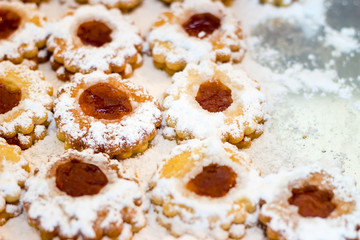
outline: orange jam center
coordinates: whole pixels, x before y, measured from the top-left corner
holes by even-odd
[[[231,168],[227,166],[223,166],[216,164],[212,164],[202,168],[204,170],[196,176],[187,183],[186,188],[195,193],[201,196],[206,196],[216,198],[225,196],[230,190],[232,188],[236,185],[236,179],[237,175]]]
[[[100,47],[106,43],[111,42],[112,40],[111,35],[112,31],[107,25],[102,22],[94,20],[95,21],[91,21],[83,23],[78,27],[77,31],[77,35],[81,40],[84,45],[91,45],[96,47]]]
[[[124,92],[108,84],[104,83],[99,83],[92,86],[85,90],[81,95],[79,99],[79,103],[83,112],[86,114],[98,119],[106,119],[110,120],[119,119],[128,114],[132,111],[132,107],[128,95]]]
[[[59,165],[56,170],[56,185],[60,190],[73,197],[77,197],[87,195],[95,195],[109,182],[106,176],[101,170],[98,166],[92,164],[84,163],[74,159],[66,163]]]
[[[319,190],[317,186],[310,185],[302,188],[294,189],[292,191],[292,197],[288,199],[289,203],[298,207],[298,212],[301,216],[306,217],[317,217],[326,218],[335,210],[336,206],[335,204],[331,202],[334,195],[331,191],[323,190]]]
[[[196,14],[192,16],[182,25],[184,29],[188,34],[189,36],[200,37],[198,38],[203,38],[211,34],[220,27],[221,23],[220,19],[217,17],[209,13],[203,13],[199,14]]]
[[[11,35],[11,34],[17,30],[19,26],[21,21],[21,17],[15,12],[10,10],[4,9],[0,9],[0,39],[5,39]]]
[[[211,112],[221,112],[225,110],[231,105],[233,101],[231,95],[231,89],[230,89],[219,81],[207,81],[209,82],[202,83],[199,88],[198,92],[195,99],[200,105],[203,109],[208,111]]]
[[[0,83],[0,114],[3,114],[9,111],[18,105],[21,99],[21,90],[12,90],[8,87],[7,86]]]

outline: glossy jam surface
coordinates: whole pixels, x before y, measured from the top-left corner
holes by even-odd
[[[199,13],[201,14],[196,14],[192,16],[182,25],[184,29],[188,34],[190,36],[201,38],[203,38],[211,34],[220,27],[221,23],[221,20],[217,17],[209,13]]]
[[[294,189],[292,191],[292,197],[288,199],[289,203],[298,207],[298,212],[301,216],[306,217],[315,217],[326,218],[336,209],[336,205],[333,203],[331,201],[334,195],[331,191],[323,190],[319,190],[317,186],[309,185],[302,188]]]
[[[106,175],[102,172],[100,168],[95,165],[81,162],[81,161],[75,159],[58,166],[56,170],[56,184],[57,188],[69,195],[73,197],[77,197],[87,195],[94,195],[98,193],[108,182]]]
[[[0,114],[3,114],[11,110],[19,104],[21,99],[21,90],[13,90],[8,87],[0,82]]]
[[[233,102],[231,95],[231,89],[230,89],[219,81],[207,81],[209,82],[202,83],[199,88],[198,92],[195,98],[196,100],[204,110],[206,110],[210,112],[221,112],[227,109]]]
[[[95,21],[91,21],[83,23],[78,27],[77,31],[77,35],[81,40],[84,45],[90,45],[96,47],[100,47],[106,43],[108,43],[112,41],[111,35],[112,31],[107,25],[102,22],[94,20]]]
[[[230,190],[232,188],[236,185],[236,180],[237,174],[229,167],[216,164],[212,164],[202,168],[202,172],[197,175],[187,183],[186,188],[191,191],[201,196],[206,196],[216,198],[225,196]]]
[[[127,114],[131,113],[132,107],[128,95],[124,92],[106,83],[99,83],[92,86],[85,90],[81,95],[79,99],[79,103],[83,112],[88,115],[98,119],[105,119],[109,120],[120,119]]]
[[[21,17],[15,12],[8,9],[0,9],[0,39],[5,39],[7,38],[14,32],[18,29],[21,22]]]

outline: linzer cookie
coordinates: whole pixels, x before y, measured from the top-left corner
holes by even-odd
[[[74,75],[73,82],[66,84],[59,90],[57,99],[55,101],[54,114],[56,122],[58,126],[58,138],[65,143],[66,148],[72,147],[80,150],[90,148],[98,152],[103,152],[121,159],[129,157],[133,154],[145,151],[148,147],[148,142],[153,139],[156,134],[156,129],[161,123],[162,117],[158,102],[142,88],[116,74],[107,75],[102,72],[97,71],[87,75],[79,74]]]
[[[176,3],[172,4],[170,12],[164,12],[153,25],[151,30],[147,37],[154,60],[155,67],[165,69],[168,73],[172,74],[185,68],[188,63],[193,62],[197,63],[202,60],[207,59],[220,62],[238,62],[242,60],[245,52],[242,30],[239,23],[233,15],[231,11],[218,2],[213,2],[209,0],[186,0],[182,3]]]
[[[198,140],[191,140],[186,143],[175,148],[165,160],[153,178],[151,184],[151,195],[155,210],[158,215],[157,219],[160,224],[168,229],[171,234],[178,236],[188,234],[200,239],[241,239],[245,234],[245,221],[249,212],[255,211],[256,203],[248,193],[252,183],[260,178],[259,172],[248,156],[229,143],[223,143],[217,139],[211,138],[204,141]]]
[[[20,2],[12,2],[0,1],[0,61],[5,60],[9,60],[17,64],[27,60],[27,62],[31,59],[33,63],[29,63],[35,67],[36,69],[38,61],[41,61],[41,52],[38,59],[39,50],[45,47],[47,33],[44,28],[45,24],[45,19],[37,9],[35,5],[29,4],[24,4]]]
[[[29,170],[27,161],[22,157],[21,153],[21,149],[17,146],[13,146],[8,144],[4,139],[0,138],[0,226],[4,224],[9,218],[18,216],[22,211],[22,207],[19,201],[21,190],[28,175]]]
[[[62,19],[58,22],[53,24],[50,38],[48,39],[47,44],[49,51],[53,52],[53,56],[51,60],[53,69],[57,71],[58,77],[62,80],[68,80],[70,75],[77,72],[88,73],[99,70],[109,73],[118,73],[125,77],[129,77],[132,73],[134,68],[139,67],[142,63],[142,57],[140,53],[142,46],[142,39],[138,32],[137,28],[123,17],[120,11],[116,9],[109,10],[101,5],[95,5],[93,6],[83,6],[69,13]]]
[[[260,92],[258,83],[252,79],[250,79],[244,71],[235,69],[229,64],[217,65],[214,63],[205,61],[199,64],[189,64],[183,71],[178,73],[173,76],[173,84],[166,92],[167,96],[164,100],[164,117],[168,126],[174,129],[177,138],[182,139],[189,139],[194,138],[203,139],[213,136],[241,147],[249,146],[251,139],[258,137],[263,131],[263,122],[264,112],[263,107],[264,95]]]
[[[0,136],[6,139],[8,143],[18,145],[24,149],[28,148],[37,140],[43,139],[46,134],[46,128],[49,123],[49,119],[52,115],[51,111],[53,104],[52,94],[53,90],[49,83],[45,81],[43,74],[38,71],[34,71],[23,65],[15,65],[8,61],[0,62]]]
[[[121,168],[116,160],[110,160],[106,154],[94,154],[92,150],[87,150],[80,152],[73,150],[68,150],[64,154],[52,157],[47,164],[40,166],[33,177],[29,178],[26,184],[26,191],[23,197],[24,206],[27,213],[29,223],[39,229],[43,239],[51,239],[58,236],[62,239],[101,239],[106,236],[112,239],[132,239],[133,235],[146,225],[144,213],[148,205],[144,201],[143,193],[135,181],[124,177]]]
[[[77,2],[82,3],[87,3],[95,5],[98,4],[102,4],[109,8],[119,8],[122,10],[128,10],[132,9],[138,5],[143,1],[141,0],[76,0]]]
[[[260,213],[259,219],[267,228],[267,234],[270,239],[281,239],[288,240],[292,239],[305,240],[320,239],[339,240],[358,239],[357,231],[359,230],[360,222],[360,195],[353,178],[342,176],[340,170],[325,170],[316,165],[296,169],[291,172],[282,172],[276,175],[271,175],[265,178],[265,191],[262,192],[263,203]]]

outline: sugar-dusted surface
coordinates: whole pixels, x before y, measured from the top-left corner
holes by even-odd
[[[328,40],[328,32],[320,33],[316,30],[324,27],[338,33],[344,26],[356,32],[351,41],[359,41],[359,26],[355,24],[359,16],[355,14],[359,7],[356,0],[346,0],[347,5],[335,0],[324,1],[320,0],[302,0],[287,8],[279,9],[269,5],[259,5],[257,0],[235,0],[232,9],[236,11],[236,17],[241,20],[247,43],[249,48],[243,63],[235,68],[244,68],[250,76],[258,81],[267,99],[266,107],[269,117],[265,125],[265,132],[261,137],[253,141],[252,147],[246,150],[264,175],[276,172],[281,168],[290,169],[318,161],[329,167],[336,166],[345,168],[345,173],[356,177],[359,182],[360,136],[360,119],[359,104],[360,96],[357,90],[359,83],[357,78],[360,74],[358,69],[359,55],[356,49],[345,47],[349,54],[344,55],[338,41],[351,36],[347,32],[335,35],[340,38],[335,42],[332,36],[330,48],[324,48],[321,39]],[[176,142],[165,140],[159,134],[152,142],[151,147],[142,155],[121,162],[130,172],[139,178],[142,188],[146,187],[159,162],[176,146]],[[145,86],[153,96],[161,100],[165,91],[171,84],[170,78],[162,71],[156,70],[152,64],[152,58],[145,56],[144,65],[136,71],[134,81]],[[55,124],[52,122],[48,131],[48,136],[23,153],[33,167],[47,161],[49,155],[63,152],[63,144],[57,140]],[[141,33],[145,34],[160,12],[169,9],[158,0],[148,0],[128,15],[140,29]],[[38,233],[26,223],[26,215],[21,215],[0,228],[0,235],[3,235],[5,240],[19,239],[40,240]],[[148,226],[135,236],[136,240],[172,239],[163,227],[156,225],[155,214],[151,213],[147,215]],[[49,19],[57,19],[66,8],[57,1],[51,1],[50,4],[41,4],[41,10],[47,13]],[[57,88],[64,83],[57,80],[49,65],[40,65],[41,70],[45,71],[46,79]],[[250,227],[245,238],[251,240],[264,239],[263,230]],[[288,25],[276,25],[268,19],[284,19],[292,22]],[[289,44],[286,40],[288,36],[299,40]],[[341,57],[332,57],[332,51],[341,53]],[[184,235],[181,240],[195,239]],[[325,66],[320,62],[334,62]],[[279,41],[273,41],[275,35]],[[349,77],[354,79],[348,82]]]

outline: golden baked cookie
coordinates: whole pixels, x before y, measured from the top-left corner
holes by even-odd
[[[24,59],[30,59],[34,60],[34,64],[36,64],[36,59],[40,49],[45,46],[47,33],[44,28],[45,24],[45,19],[37,9],[35,5],[18,2],[12,2],[0,1],[0,61],[7,60],[17,64],[23,62]]]
[[[52,92],[53,90],[51,86],[45,79],[42,72],[30,70],[27,66],[21,65],[15,65],[8,61],[0,62],[0,136],[6,139],[9,143],[18,145],[24,149],[29,148],[36,140],[43,139],[46,134],[46,128],[49,123],[49,119],[52,115],[51,111],[53,105]]]
[[[264,191],[262,192],[263,204],[260,211],[259,219],[267,228],[267,235],[269,239],[298,240],[319,240],[323,239],[332,240],[339,240],[358,239],[357,232],[360,225],[360,194],[353,179],[343,176],[338,169],[325,170],[315,164],[311,166],[296,169],[291,172],[283,172],[268,176],[265,180]]]
[[[52,67],[57,71],[57,75],[61,77],[64,72],[73,73],[89,73],[98,70],[108,73],[119,73],[124,77],[128,77],[132,75],[133,70],[142,64],[142,57],[140,53],[142,46],[142,39],[138,32],[136,26],[129,22],[124,18],[119,10],[115,9],[108,10],[103,5],[96,5],[92,6],[83,6],[69,13],[62,19],[58,22],[53,24],[50,36],[47,42],[47,46],[49,51],[53,52]]]
[[[91,149],[80,152],[69,150],[61,155],[50,158],[49,162],[39,167],[34,176],[29,178],[25,185],[26,192],[23,197],[23,202],[27,215],[29,223],[39,229],[42,239],[51,239],[58,236],[62,239],[101,239],[106,236],[112,239],[132,239],[133,235],[146,225],[144,213],[149,205],[145,203],[144,195],[139,186],[134,180],[127,178],[123,175],[123,170],[117,160],[110,160],[107,154],[95,154]]]
[[[214,63],[206,61],[197,64],[189,64],[182,72],[176,73],[173,77],[173,85],[167,90],[163,105],[164,109],[164,117],[168,126],[174,129],[177,138],[182,139],[189,139],[194,138],[203,139],[213,136],[241,147],[249,146],[251,139],[258,137],[263,131],[264,111],[263,107],[264,95],[260,92],[258,83],[254,80],[248,77],[246,73],[239,69],[234,69],[232,65],[228,64],[217,65]]]
[[[219,1],[223,2],[226,6],[232,5],[230,4],[234,1],[232,0],[212,0],[215,1]],[[161,0],[166,3],[170,3],[179,1],[183,1],[181,0]]]
[[[9,218],[18,216],[22,211],[22,207],[19,201],[21,190],[28,175],[29,169],[27,161],[22,157],[21,153],[21,149],[17,146],[13,146],[8,144],[4,139],[0,138],[0,226],[4,224]]]
[[[241,239],[245,234],[245,221],[248,213],[256,210],[256,203],[250,193],[251,183],[259,178],[259,172],[248,156],[229,143],[223,143],[214,137],[204,140],[191,140],[186,143],[175,148],[160,166],[151,182],[151,196],[155,211],[158,215],[157,220],[160,224],[168,229],[172,235],[177,236],[188,234],[200,239]]]
[[[98,4],[102,4],[109,8],[119,8],[124,11],[130,10],[134,8],[139,5],[142,1],[143,0],[76,0],[77,2],[82,3],[86,3],[95,5]]]
[[[129,80],[123,79],[117,74],[112,74],[108,75],[99,71],[85,75],[81,74],[74,75],[73,81],[65,85],[59,90],[57,99],[55,100],[54,115],[58,128],[58,138],[65,143],[65,148],[70,148],[83,149],[90,148],[98,152],[103,152],[121,159],[129,157],[133,154],[145,151],[148,147],[148,142],[153,139],[156,134],[156,129],[161,123],[162,117],[158,102],[141,87],[136,85]]]
[[[260,0],[260,3],[265,4],[271,4],[278,7],[285,7],[289,6],[293,3],[299,0]]]
[[[147,39],[149,43],[155,66],[159,68],[164,69],[170,74],[184,69],[187,64],[193,62],[197,63],[202,60],[207,59],[220,62],[238,62],[242,60],[245,52],[242,30],[238,21],[233,15],[231,11],[222,4],[218,2],[213,2],[209,0],[186,0],[182,3],[176,3],[172,4],[170,12],[164,12],[160,17],[153,25],[151,30],[148,35]]]

